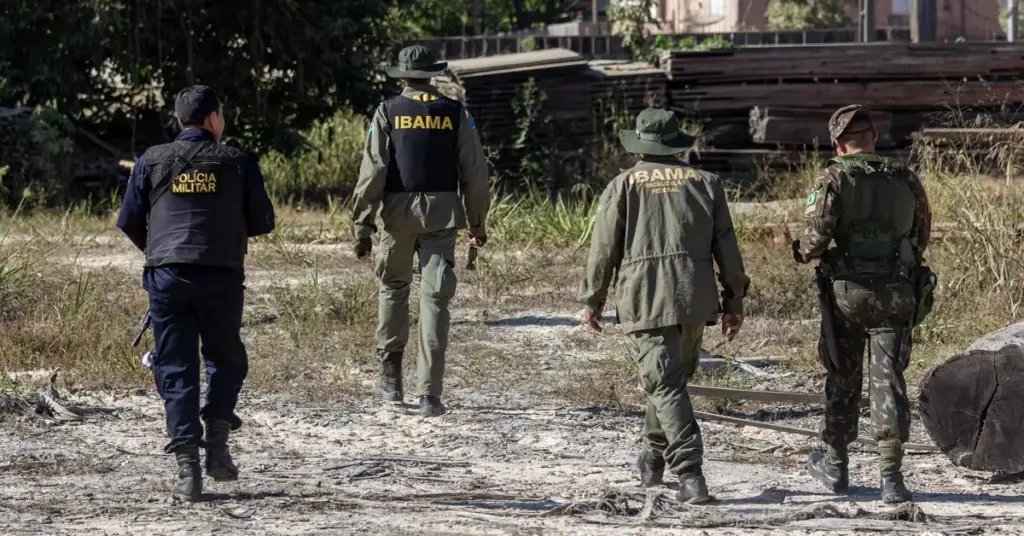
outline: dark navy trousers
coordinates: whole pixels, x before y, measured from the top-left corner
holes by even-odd
[[[238,397],[248,372],[248,356],[240,335],[243,307],[244,275],[236,270],[190,265],[171,265],[145,269],[143,284],[150,297],[150,313],[155,341],[153,368],[156,387],[165,404],[167,430],[170,441],[165,450],[171,453],[177,446],[192,444],[203,445],[203,421],[224,420],[230,422],[233,430],[241,426],[241,421],[235,413]],[[200,354],[206,370],[207,392],[205,403],[201,406]]]

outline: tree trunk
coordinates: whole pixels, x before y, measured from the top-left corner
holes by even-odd
[[[979,339],[967,352],[956,356],[932,370],[922,383],[919,398],[919,408],[921,419],[935,443],[956,465],[975,470],[1015,473],[1024,472],[1024,435],[1021,431],[1024,420],[1024,391],[1021,387],[1024,375],[1024,324],[1019,324]]]

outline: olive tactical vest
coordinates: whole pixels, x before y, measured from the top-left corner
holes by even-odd
[[[904,163],[873,154],[861,153],[830,159],[829,166],[838,168],[842,182],[839,199],[834,201],[841,204],[841,213],[833,235],[836,246],[826,254],[834,275],[865,275],[906,274],[916,261],[911,239],[915,220],[916,199],[910,184],[912,172]]]
[[[146,263],[147,268],[171,264],[187,264],[220,267],[243,270],[247,244],[247,232],[244,213],[244,199],[243,172],[248,156],[243,150],[210,141],[177,141],[150,148],[145,154],[146,177],[151,186]],[[194,157],[173,177],[176,160],[186,159],[194,150]]]
[[[426,93],[412,97],[400,96],[385,102],[384,109],[390,128],[390,159],[385,186],[386,192],[441,192],[458,191],[458,133],[463,106],[456,101]]]

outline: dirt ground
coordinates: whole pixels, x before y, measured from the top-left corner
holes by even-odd
[[[888,533],[941,534],[1024,533],[1023,485],[954,467],[942,454],[911,454],[906,459],[906,474],[916,500],[914,507],[895,508],[877,502],[877,468],[872,451],[859,447],[853,452],[852,494],[829,495],[803,471],[807,455],[820,446],[813,439],[714,422],[702,422],[706,451],[705,473],[718,504],[700,507],[678,505],[669,487],[643,492],[634,469],[643,408],[634,404],[580,405],[562,396],[575,380],[572,371],[596,366],[620,355],[616,334],[592,335],[578,327],[571,296],[575,289],[567,289],[566,306],[531,308],[497,299],[486,307],[456,305],[445,400],[450,412],[441,418],[427,419],[414,412],[412,392],[406,393],[406,406],[385,405],[370,396],[375,371],[365,366],[348,372],[359,380],[355,393],[330,404],[287,393],[246,390],[238,410],[245,423],[231,441],[242,476],[235,484],[206,481],[204,502],[193,505],[176,504],[168,498],[174,462],[160,451],[166,441],[161,400],[152,389],[111,390],[70,395],[67,404],[108,409],[77,423],[54,424],[34,417],[8,416],[0,421],[0,534],[447,534],[456,535],[823,534]],[[731,414],[813,429],[821,422],[818,408],[729,406]],[[820,378],[781,369],[745,379],[747,385],[813,391]],[[81,266],[138,270],[138,260],[119,250],[78,257]],[[467,374],[484,350],[495,360],[514,360],[525,375]],[[767,320],[753,318],[749,330],[771,331]],[[914,442],[931,442],[915,421]],[[316,382],[316,369],[306,371],[310,382]],[[474,293],[469,282],[459,292]],[[249,286],[259,288],[259,276]]]

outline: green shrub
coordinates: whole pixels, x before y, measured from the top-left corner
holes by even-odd
[[[349,111],[341,111],[329,119],[316,123],[303,133],[309,143],[307,149],[297,157],[290,158],[277,151],[271,151],[262,158],[260,164],[267,181],[268,192],[278,201],[293,204],[326,205],[333,199],[346,197],[351,194],[357,182],[368,125],[367,118]]]
[[[51,108],[40,108],[34,109],[22,108],[0,111],[0,197],[9,206],[17,205],[23,198],[34,203],[42,203],[62,200],[62,195],[72,180],[71,167],[74,148],[71,138],[72,126],[68,120]]]

